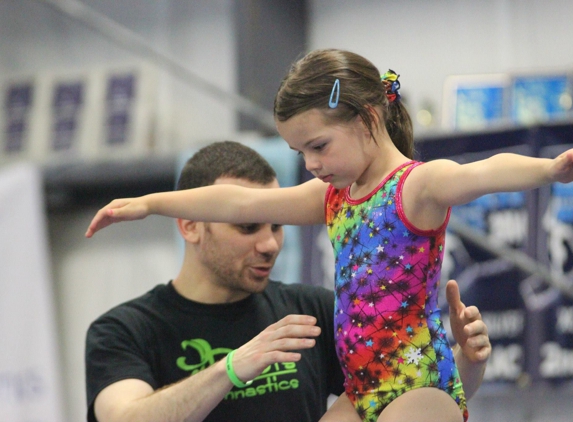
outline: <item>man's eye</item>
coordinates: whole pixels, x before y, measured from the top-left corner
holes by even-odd
[[[239,228],[242,232],[247,233],[253,233],[257,231],[259,229],[260,225],[258,224],[241,224],[243,225],[239,225]]]
[[[275,232],[279,231],[283,226],[279,224],[273,224],[272,227],[272,231]]]

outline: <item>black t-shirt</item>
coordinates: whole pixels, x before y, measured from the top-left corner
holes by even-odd
[[[314,347],[301,351],[303,359],[294,363],[278,363],[270,366],[249,386],[241,389],[234,387],[205,420],[210,421],[318,421],[325,411],[329,394],[341,394],[343,390],[343,376],[335,353],[333,321],[334,296],[332,291],[319,287],[300,284],[285,284],[271,281],[263,293],[252,295],[241,301],[229,304],[207,305],[187,300],[176,292],[171,283],[159,285],[144,295],[112,309],[93,322],[88,330],[86,344],[86,375],[88,410],[88,421],[96,421],[93,406],[96,397],[103,388],[117,381],[132,378],[143,380],[155,389],[172,384],[201,370],[224,357],[230,351],[246,343],[271,324],[290,314],[303,314],[315,316],[322,331]]]

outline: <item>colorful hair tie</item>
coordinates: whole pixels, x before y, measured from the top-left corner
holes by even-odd
[[[330,97],[328,105],[332,109],[336,108],[338,104],[339,100],[340,92],[340,84],[339,79],[336,79],[333,85],[332,91]]]
[[[398,79],[400,75],[393,71],[394,70],[389,69],[385,74],[381,76],[381,79],[384,84],[386,88],[386,94],[390,103],[400,99],[401,97],[399,91],[400,87],[401,87],[400,83]]]

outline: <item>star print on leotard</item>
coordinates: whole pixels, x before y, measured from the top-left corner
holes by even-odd
[[[413,226],[404,216],[401,206],[401,186],[411,170],[422,163],[410,161],[397,168],[367,197],[357,200],[350,199],[349,188],[341,190],[329,187],[326,196],[326,224],[335,255],[335,287],[336,301],[334,323],[338,357],[344,373],[346,393],[364,420],[375,420],[384,407],[399,395],[411,389],[427,386],[440,388],[452,396],[467,417],[465,400],[458,372],[441,319],[437,301],[447,219],[439,229],[422,231]]]

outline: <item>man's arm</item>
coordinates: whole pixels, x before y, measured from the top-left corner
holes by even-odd
[[[132,421],[200,421],[204,419],[231,389],[232,385],[225,371],[224,358],[210,367],[177,383],[154,392],[151,386],[142,380],[134,379],[122,380],[112,384],[102,390],[96,398],[94,408],[96,417],[99,422]]]
[[[457,344],[453,347],[454,355],[464,387],[465,394],[467,399],[471,398],[481,385],[486,366],[487,361],[491,353],[491,346],[488,335],[487,327],[483,321],[478,308],[474,306],[466,307],[461,301],[458,285],[456,281],[450,280],[446,286],[446,295],[449,306],[450,314],[450,323],[453,336]]]
[[[226,372],[225,360],[223,359],[210,367],[175,384],[155,391],[146,382],[135,379],[122,380],[112,384],[102,390],[95,399],[94,408],[96,417],[99,422],[145,422],[149,421],[176,422],[187,422],[202,421],[217,405],[233,387]],[[238,378],[244,382],[255,378],[268,366],[274,363],[295,362],[301,358],[300,353],[290,351],[311,348],[316,344],[313,338],[320,334],[320,328],[316,326],[316,317],[302,315],[290,315],[268,327],[246,344],[237,349],[233,357],[233,367]]]

